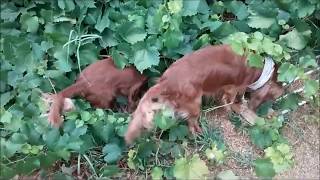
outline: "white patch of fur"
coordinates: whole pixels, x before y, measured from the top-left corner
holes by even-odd
[[[75,107],[73,101],[69,98],[65,98],[64,101],[63,110],[66,111],[70,111],[75,109]]]

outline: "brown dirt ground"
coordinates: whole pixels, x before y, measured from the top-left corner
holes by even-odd
[[[283,173],[277,175],[274,179],[320,179],[320,158],[319,154],[320,146],[320,114],[319,109],[311,107],[310,105],[304,105],[296,111],[289,114],[289,123],[285,124],[282,130],[283,135],[287,138],[293,149],[295,163],[293,168]],[[255,178],[254,169],[249,165],[255,158],[263,155],[263,151],[257,149],[251,142],[248,136],[248,134],[240,129],[235,129],[234,125],[229,120],[226,112],[222,109],[219,109],[206,116],[213,121],[210,121],[214,127],[220,127],[223,133],[225,142],[231,153],[224,165],[214,168],[211,173],[213,175],[224,170],[231,170],[238,176]]]

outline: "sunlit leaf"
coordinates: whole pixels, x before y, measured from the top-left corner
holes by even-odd
[[[273,177],[274,175],[275,177],[275,172],[273,168],[273,165],[269,159],[257,159],[257,161],[256,159],[254,163],[255,171],[256,175],[260,177],[269,178]]]
[[[208,168],[203,160],[200,159],[198,154],[194,154],[191,158],[181,158],[176,160],[175,163],[173,171],[174,175],[177,179],[203,179],[209,172]]]
[[[152,169],[151,176],[153,180],[162,179],[163,174],[163,170],[159,167],[155,167]]]

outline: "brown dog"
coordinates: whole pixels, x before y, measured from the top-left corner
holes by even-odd
[[[135,68],[131,67],[126,68],[122,70],[116,68],[111,58],[107,58],[96,62],[90,65],[84,69],[77,79],[75,83],[56,94],[52,95],[45,95],[44,98],[52,102],[49,112],[48,117],[49,122],[54,126],[58,126],[62,123],[61,116],[61,112],[69,110],[73,108],[72,100],[68,99],[74,96],[78,96],[82,97],[90,102],[94,107],[107,109],[112,107],[112,104],[116,96],[120,95],[127,96],[128,98],[129,109],[133,110],[135,106],[134,101],[135,97],[147,78],[139,73]]]
[[[201,97],[204,95],[213,95],[218,92],[223,92],[223,101],[230,103],[235,102],[237,94],[242,94],[246,91],[247,87],[258,79],[262,73],[262,69],[247,67],[246,57],[240,56],[234,53],[228,45],[220,45],[218,46],[210,46],[203,48],[183,57],[171,65],[162,76],[157,84],[148,90],[141,100],[137,108],[129,125],[125,138],[127,143],[131,143],[135,138],[139,136],[141,132],[144,128],[149,129],[152,127],[152,120],[155,113],[159,110],[165,107],[173,108],[176,113],[181,117],[187,119],[189,129],[192,133],[201,132],[198,122],[200,111]],[[270,80],[266,85],[252,94],[252,99],[249,106],[254,109],[261,103],[269,98],[273,98],[271,89],[274,87],[273,80]],[[282,87],[277,85],[276,89]]]

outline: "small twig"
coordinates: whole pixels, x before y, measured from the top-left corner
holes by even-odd
[[[214,110],[227,106],[234,104],[234,102],[230,102],[232,103],[229,103],[222,105],[211,108],[209,108],[205,110],[202,111],[205,113],[207,113]]]
[[[81,161],[80,163],[81,157],[80,153],[78,156],[77,172],[78,177],[80,174],[80,165]]]

